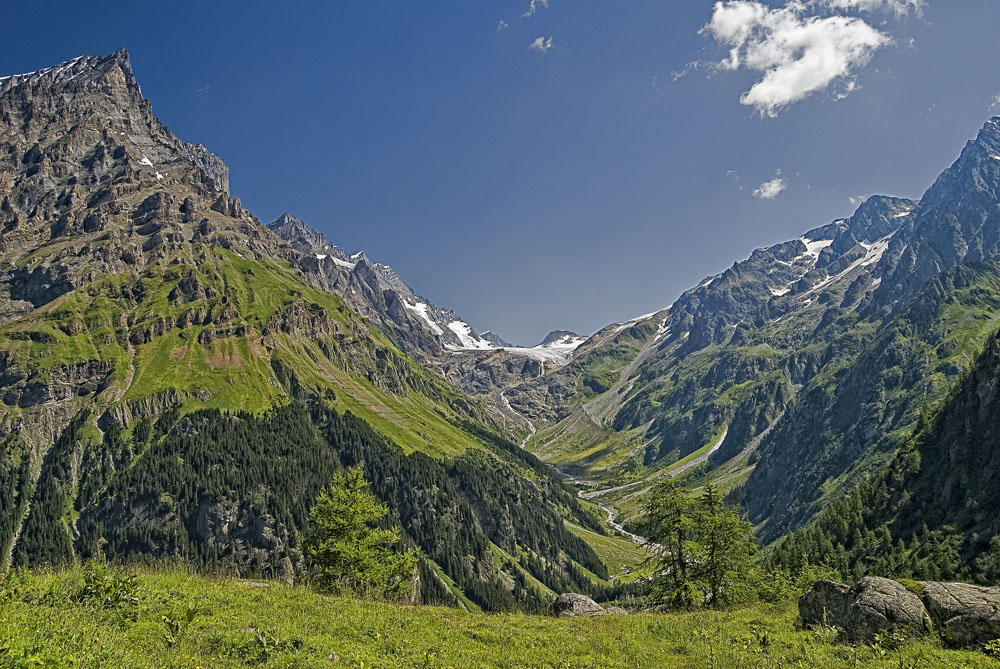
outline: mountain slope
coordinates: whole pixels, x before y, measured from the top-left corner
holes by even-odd
[[[131,560],[178,557],[243,573],[296,574],[303,568],[297,542],[312,498],[338,466],[363,465],[379,496],[390,503],[408,541],[424,549],[423,583],[440,598],[494,608],[536,605],[554,588],[585,589],[608,575],[606,565],[564,525],[564,517],[599,531],[600,527],[539,463],[477,424],[485,411],[397,347],[304,268],[309,255],[271,232],[227,194],[227,170],[219,157],[175,138],[155,117],[142,96],[123,50],[104,58],[89,55],[36,73],[0,80],[0,142],[6,150],[0,169],[0,263],[9,268],[0,279],[0,554],[3,564],[57,563],[95,555]]]
[[[942,399],[997,325],[1000,218],[1000,119],[992,119],[919,202],[879,196],[866,199],[853,216],[807,232],[801,238],[756,251],[750,257],[688,291],[666,310],[605,329],[585,343],[564,368],[505,390],[511,405],[539,424],[527,447],[561,469],[595,482],[593,494],[629,513],[652,477],[683,474],[697,481],[712,478],[745,504],[765,541],[803,524],[832,499],[837,499],[884,464],[912,428],[920,405]]]

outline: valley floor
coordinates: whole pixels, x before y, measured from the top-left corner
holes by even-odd
[[[772,667],[1000,667],[1000,662],[978,652],[948,651],[930,640],[855,647],[835,641],[832,630],[797,630],[794,601],[781,606],[683,614],[640,614],[573,620],[518,614],[487,615],[442,608],[393,605],[322,596],[307,589],[275,583],[208,578],[179,570],[145,570],[133,582],[113,575],[86,583],[81,569],[58,572],[12,573],[0,582],[0,666],[201,667],[269,666],[284,667],[683,667],[699,668]]]

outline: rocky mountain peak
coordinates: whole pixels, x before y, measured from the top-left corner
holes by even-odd
[[[940,175],[921,200],[923,216],[937,208],[948,207],[957,204],[968,206],[980,199],[995,200],[1000,179],[1000,117],[994,117],[985,123],[975,139],[968,141],[955,163]]]
[[[186,241],[201,240],[271,251],[276,239],[262,239],[259,223],[228,195],[228,170],[222,160],[203,146],[181,141],[153,115],[150,103],[142,97],[124,49],[104,57],[87,55],[30,73],[0,78],[0,265],[7,268],[0,276],[0,325],[103,275],[135,271],[170,256]]]
[[[122,48],[105,57],[89,54],[82,55],[54,66],[31,72],[0,77],[0,94],[19,87],[27,87],[33,89],[54,88],[73,82],[79,85],[88,85],[98,82],[122,85],[126,88],[133,89],[141,98],[141,93],[133,73],[127,51]]]
[[[285,212],[266,226],[294,247],[304,253],[316,255],[318,257],[332,255],[342,260],[349,260],[347,253],[335,246],[321,233],[309,227],[306,223],[289,213]]]
[[[488,330],[481,333],[480,338],[500,348],[511,348],[516,346],[509,342],[494,332]]]
[[[548,333],[539,345],[544,346],[563,341],[581,339],[581,336],[571,331],[565,330],[555,330]]]

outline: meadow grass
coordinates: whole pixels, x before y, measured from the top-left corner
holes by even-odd
[[[472,613],[456,609],[381,603],[320,595],[303,586],[202,576],[177,568],[123,572],[109,568],[95,576],[82,568],[12,574],[3,580],[0,595],[0,666],[135,667],[229,667],[252,666],[295,667],[689,667],[693,668],[788,667],[980,668],[1000,666],[998,661],[981,652],[946,650],[934,639],[907,640],[855,646],[838,641],[834,629],[802,630],[797,626],[794,602],[726,611],[659,614],[644,613],[569,620],[537,615]]]

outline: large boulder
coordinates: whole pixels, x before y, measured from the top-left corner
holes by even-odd
[[[588,617],[607,615],[607,611],[591,599],[583,595],[572,593],[567,593],[559,596],[552,605],[552,611],[554,615],[565,618]]]
[[[827,580],[819,580],[813,588],[799,599],[798,606],[803,623],[807,625],[825,624],[841,628],[847,638],[853,641],[869,641],[882,631],[895,630],[918,634],[927,633],[931,628],[931,621],[926,609],[920,598],[896,581],[878,577],[865,577],[852,587]]]
[[[937,624],[945,641],[954,646],[971,646],[981,644],[1000,637],[1000,587],[985,587],[953,582],[921,582],[923,600],[932,617]]]

